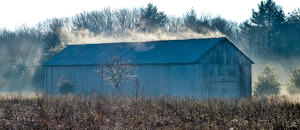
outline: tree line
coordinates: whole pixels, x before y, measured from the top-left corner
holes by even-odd
[[[62,30],[66,30],[69,32],[74,32],[78,30],[87,29],[95,35],[102,34],[109,35],[125,35],[126,31],[131,31],[153,33],[159,30],[171,33],[183,32],[187,30],[191,30],[198,33],[205,34],[214,31],[219,31],[225,35],[246,53],[250,58],[259,57],[267,60],[278,59],[287,59],[299,55],[300,44],[298,44],[300,33],[299,29],[300,23],[300,11],[299,9],[289,13],[285,13],[280,5],[277,5],[275,1],[271,0],[266,0],[258,4],[258,11],[252,10],[252,16],[244,22],[240,23],[228,20],[220,16],[213,16],[209,14],[197,14],[193,8],[187,12],[184,16],[178,17],[167,15],[150,2],[145,8],[137,8],[127,9],[129,8],[118,9],[104,8],[100,10],[90,11],[84,11],[72,17],[54,18],[43,21],[33,27],[29,27],[25,25],[18,27],[13,31],[4,28],[0,30],[0,72],[1,86],[15,86],[7,88],[9,90],[16,89],[18,90],[25,85],[15,81],[27,82],[29,86],[43,87],[43,68],[40,66],[58,52],[50,50],[56,46],[60,46],[63,42],[61,36]]]

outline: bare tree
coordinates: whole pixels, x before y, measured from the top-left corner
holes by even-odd
[[[184,22],[184,21],[181,17],[169,16],[168,21],[166,24],[166,26],[167,30],[171,33],[175,33],[182,30],[182,26]]]
[[[119,87],[122,82],[133,80],[133,78],[137,76],[133,75],[130,74],[134,67],[128,63],[131,61],[127,60],[128,61],[123,60],[123,58],[119,56],[115,56],[108,60],[108,64],[102,65],[100,70],[97,70],[97,73],[101,75],[102,77],[110,87],[111,85],[112,87],[117,89],[118,93],[120,93]]]
[[[132,10],[130,10],[125,8],[123,9],[115,10],[114,13],[116,21],[116,23],[118,26],[116,27],[117,31],[122,32],[127,29],[128,30],[130,30],[134,28],[134,23],[137,16],[136,15],[134,11]]]
[[[104,16],[103,16],[101,11],[97,11],[85,12],[85,11],[76,15],[73,19],[73,25],[76,30],[85,29],[87,29],[96,34],[98,34],[106,30],[103,28],[105,24],[105,20]]]
[[[5,29],[0,30],[0,62],[1,60],[0,67],[0,80],[1,84],[0,89],[5,86],[9,86],[7,91],[22,90],[30,88],[31,85],[29,83],[33,74],[39,65],[39,61],[42,55],[42,42],[39,36],[39,31],[33,28],[30,28],[24,24],[16,28],[13,32]],[[22,82],[22,84],[19,83]]]

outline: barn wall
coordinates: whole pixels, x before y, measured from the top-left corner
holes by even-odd
[[[212,49],[203,57],[199,60],[197,64],[187,64],[173,65],[169,64],[161,65],[135,65],[137,69],[132,71],[132,74],[137,76],[140,83],[139,94],[141,95],[142,86],[144,86],[143,94],[146,95],[159,96],[163,95],[184,97],[185,96],[192,96],[197,98],[206,97],[222,97],[222,94],[238,97],[246,97],[251,96],[251,61],[241,53],[238,49],[228,42],[224,42],[217,45]],[[87,93],[96,92],[102,94],[111,94],[113,91],[112,87],[107,85],[100,75],[96,73],[96,70],[101,68],[97,66],[45,66],[45,91],[56,94],[59,94],[58,84],[62,76],[66,76],[71,82],[75,84],[75,87],[78,93]],[[135,93],[134,85],[134,81],[129,82],[125,82],[121,84],[120,89],[121,93],[132,95]]]
[[[203,74],[204,81],[203,79],[204,86],[208,87],[207,90],[208,96],[214,96],[218,97],[223,90],[219,89],[214,89],[214,86],[218,85],[221,87],[228,86],[229,90],[225,93],[232,95],[236,95],[240,97],[246,97],[251,96],[252,87],[251,82],[251,68],[252,62],[240,51],[237,48],[227,41],[228,42],[219,43],[209,51],[199,60],[199,64],[203,64],[204,69]],[[230,85],[238,88],[238,90],[233,90]]]
[[[144,90],[145,95],[162,96],[160,95],[177,96],[181,97],[188,96],[199,97],[203,97],[203,92],[202,94],[203,89],[200,74],[202,70],[200,68],[201,65],[197,64],[188,64],[184,65],[138,65],[136,70],[135,73],[141,84],[145,86],[145,92]]]
[[[141,95],[142,93],[142,86],[144,86],[143,94],[145,95],[159,96],[163,95],[183,97],[186,96],[192,96],[197,98],[210,97],[210,96],[219,97],[218,93],[212,93],[211,87],[211,83],[221,83],[225,81],[230,84],[235,83],[238,87],[240,84],[239,71],[235,71],[235,75],[230,72],[232,76],[226,76],[230,73],[228,71],[224,72],[218,72],[217,65],[215,65],[189,64],[191,65],[140,65],[134,66],[138,69],[132,71],[132,74],[137,76],[140,83],[138,94]],[[66,76],[75,86],[77,93],[89,93],[96,92],[102,94],[112,94],[113,90],[112,87],[107,85],[102,79],[100,75],[95,72],[100,67],[92,66],[58,66],[54,67],[46,67],[46,75],[47,80],[45,84],[46,91],[52,93],[57,94],[59,93],[58,84],[62,76]],[[121,93],[131,95],[135,94],[134,84],[135,84],[134,80],[129,82],[125,82],[121,84],[120,89]],[[234,67],[238,69],[240,65],[232,65],[229,67]],[[252,80],[244,80],[245,84]],[[218,75],[222,73],[225,73],[225,75]],[[248,93],[252,91],[247,89]],[[235,94],[228,93],[227,93],[231,95]]]
[[[203,73],[201,74],[203,85],[205,88],[206,96],[209,97],[222,97],[226,95],[224,95],[222,96],[219,91],[224,91],[221,89],[215,89],[213,88],[216,83],[217,84],[220,86],[215,86],[220,88],[226,86],[234,84],[236,88],[237,87],[240,86],[240,78],[239,66],[241,65],[227,65],[209,64],[205,64],[207,65],[203,65]],[[227,90],[226,94],[227,96],[229,95],[233,97],[237,97],[240,96],[240,90],[233,91],[231,90]]]
[[[140,65],[134,66],[138,69],[132,71],[132,74],[137,76],[140,83],[139,94],[140,96],[142,93],[142,86],[144,86],[144,95],[160,96],[163,95],[184,97],[185,96],[202,97],[206,97],[207,95],[203,86],[203,80],[201,76],[202,69],[203,69],[202,65],[196,64],[189,65]],[[78,93],[86,93],[97,92],[101,94],[111,94],[113,90],[112,87],[108,86],[95,71],[100,68],[96,66],[57,66],[53,67],[46,67],[46,79],[45,88],[46,92],[57,94],[59,93],[58,84],[62,76],[66,76],[71,82],[75,84],[75,87]],[[135,92],[134,85],[135,84],[134,80],[129,82],[125,82],[121,84],[120,89],[121,93],[124,93],[132,96]]]
[[[59,92],[58,84],[62,76],[66,76],[70,82],[71,81],[74,85],[75,83],[75,88],[78,93],[89,93],[99,91],[103,92],[110,91],[112,91],[108,88],[106,88],[102,87],[102,81],[100,75],[97,74],[96,71],[100,67],[90,66],[54,66],[52,67],[45,67],[46,71],[45,75],[46,82],[45,91],[51,93],[56,94],[60,93]]]
[[[52,85],[53,87],[53,79],[52,81],[53,77],[52,79],[53,75],[52,73],[53,71],[52,72],[53,67],[46,67],[44,68],[45,70],[45,77],[44,75],[45,81],[44,80],[45,87],[45,91],[51,93],[53,93],[52,87],[53,89]]]
[[[244,93],[239,96],[244,97],[248,97],[252,95],[252,75],[251,77],[252,73],[252,67],[250,63],[250,65],[248,64],[243,64],[245,65],[241,65],[241,73],[242,73],[240,77],[242,79],[240,80],[242,85],[241,86],[244,91]]]

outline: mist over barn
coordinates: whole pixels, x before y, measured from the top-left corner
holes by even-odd
[[[165,95],[182,97],[187,96],[191,96],[199,98],[206,97],[246,97],[251,96],[252,92],[251,85],[251,65],[254,63],[230,41],[226,37],[221,38],[192,39],[184,40],[168,40],[162,41],[140,42],[115,43],[99,44],[70,45],[44,64],[45,68],[45,91],[54,94],[60,94],[58,83],[62,80],[61,77],[65,77],[74,85],[75,93],[92,93],[94,92],[106,95],[112,94],[113,88],[107,85],[103,77],[95,72],[103,65],[108,64],[109,59],[115,56],[121,57],[125,60],[129,60],[131,65],[137,68],[132,70],[132,74],[139,80],[140,84],[144,86],[144,95],[158,96]],[[134,82],[125,82],[120,85],[120,92],[123,94],[132,95],[134,88]]]

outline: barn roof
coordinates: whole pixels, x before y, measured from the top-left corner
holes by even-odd
[[[228,40],[227,38],[223,37],[223,38],[192,39],[184,40],[168,40],[162,41],[140,42],[134,42],[112,43],[94,44],[72,45],[67,46],[66,48],[59,53],[44,64],[44,66],[56,66],[79,65],[99,65],[104,64],[113,56],[118,56],[123,57],[124,60],[130,60],[130,64],[181,64],[194,63],[198,61],[203,55],[221,41]],[[252,61],[248,58],[252,63]]]

